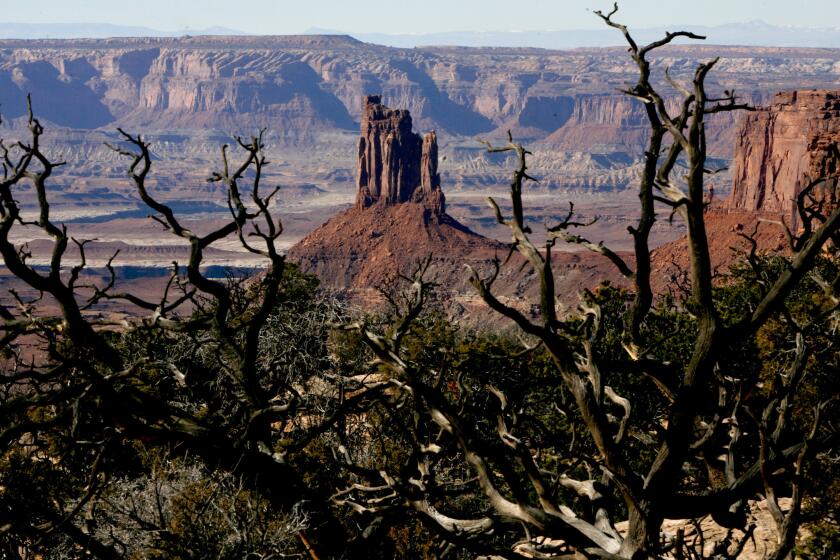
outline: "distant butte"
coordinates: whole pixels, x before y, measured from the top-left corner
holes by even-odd
[[[377,298],[376,290],[397,272],[403,272],[422,259],[431,258],[428,274],[446,291],[450,312],[469,315],[471,307],[484,308],[469,281],[468,264],[486,277],[493,269],[496,260],[506,260],[511,245],[477,235],[447,214],[438,171],[437,136],[433,131],[422,137],[412,131],[412,120],[408,111],[391,109],[382,104],[380,96],[366,96],[363,101],[363,114],[358,148],[356,205],[335,216],[292,247],[288,254],[290,260],[318,277],[323,288],[329,291],[346,291],[359,302]],[[569,287],[560,298],[573,301],[579,289],[596,287],[601,280],[616,275],[610,263],[601,256],[585,253],[561,253],[554,257],[561,286]],[[493,287],[506,297],[523,302],[536,285],[522,271],[529,266],[518,254],[513,254],[496,279]]]
[[[498,253],[503,254],[509,246],[474,233],[445,212],[445,198],[441,189],[438,162],[437,136],[433,131],[423,137],[412,131],[412,120],[409,111],[391,109],[382,104],[380,96],[366,96],[363,101],[363,113],[358,147],[356,204],[328,221],[291,248],[289,258],[300,263],[304,270],[316,274],[324,286],[331,289],[345,288],[363,290],[384,284],[388,276],[428,256],[433,255],[432,267],[462,276],[466,286],[465,263],[478,265],[490,263]]]

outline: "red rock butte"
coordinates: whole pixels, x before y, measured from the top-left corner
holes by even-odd
[[[412,131],[412,119],[408,111],[391,109],[382,104],[380,96],[365,96],[363,103],[356,178],[357,194],[355,205],[333,217],[290,249],[288,258],[300,264],[303,270],[315,274],[326,288],[362,291],[382,285],[388,277],[431,255],[433,270],[446,276],[448,284],[457,283],[466,288],[467,276],[463,264],[480,266],[492,262],[497,254],[506,254],[507,245],[472,232],[445,212],[445,198],[441,189],[438,162],[437,136],[433,131],[423,137]]]
[[[379,296],[374,289],[383,285],[397,272],[405,272],[420,260],[431,257],[428,277],[435,280],[447,294],[449,310],[457,314],[470,316],[471,310],[485,309],[471,284],[465,265],[473,266],[484,278],[492,273],[495,261],[508,259],[511,245],[476,234],[446,213],[438,168],[437,136],[432,132],[422,138],[413,132],[410,112],[385,108],[378,96],[366,96],[364,100],[358,156],[356,204],[330,219],[291,248],[288,254],[290,261],[299,263],[302,269],[317,276],[325,289],[347,291],[358,301],[367,303]],[[569,302],[576,300],[578,289],[596,287],[603,279],[617,276],[611,264],[602,256],[581,252],[561,252],[554,255],[560,298]],[[507,301],[525,303],[538,286],[525,270],[530,265],[515,252],[496,278],[493,289]]]

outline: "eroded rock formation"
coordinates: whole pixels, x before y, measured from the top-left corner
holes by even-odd
[[[440,178],[437,170],[438,160],[437,138],[434,131],[422,138],[412,131],[412,120],[409,111],[391,109],[382,104],[380,96],[368,96],[364,98],[359,145],[357,180],[357,207],[367,208],[376,204],[391,205],[408,202],[422,202],[438,216],[443,214],[445,209],[444,197],[440,187]]]
[[[477,270],[481,277],[497,274],[493,289],[506,301],[523,305],[523,312],[532,313],[528,298],[534,297],[537,284],[520,272],[530,265],[516,253],[502,271],[495,270],[499,260],[510,253],[510,245],[475,233],[446,213],[438,168],[437,138],[434,131],[422,137],[412,132],[412,120],[408,111],[390,109],[382,104],[379,95],[364,98],[358,156],[357,203],[329,220],[288,250],[288,258],[306,272],[316,275],[324,289],[344,292],[356,301],[368,306],[382,302],[378,287],[387,286],[397,273],[409,273],[419,262],[429,259],[427,275],[446,288],[445,309],[454,316],[468,316],[479,310],[474,317],[487,328],[487,320],[502,321],[498,316],[488,317],[487,309],[476,294],[465,265]],[[579,289],[594,289],[605,277],[620,286],[627,284],[604,257],[588,253],[559,252],[554,258],[558,298],[565,302],[576,301]]]
[[[835,172],[840,164],[837,149],[840,144],[840,91],[812,90],[778,93],[769,107],[760,108],[746,117],[737,136],[734,164],[732,193],[726,205],[729,209],[782,214],[796,226],[796,198],[812,181]]]

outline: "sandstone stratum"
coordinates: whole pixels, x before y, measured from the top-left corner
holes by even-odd
[[[468,136],[512,129],[517,137],[546,140],[555,145],[605,153],[640,141],[644,114],[639,105],[616,90],[633,76],[634,67],[620,48],[574,50],[435,48],[399,49],[360,42],[347,36],[282,36],[274,37],[204,37],[73,40],[0,40],[0,103],[7,118],[21,117],[25,111],[24,96],[29,92],[42,104],[42,117],[60,126],[81,130],[112,129],[117,126],[157,130],[237,129],[265,124],[290,139],[309,140],[318,130],[354,130],[361,116],[360,102],[368,91],[379,91],[391,104],[410,111],[421,128],[447,132],[451,136]],[[662,51],[663,60],[676,78],[686,74],[697,62],[713,55],[722,57],[710,88],[736,86],[744,99],[767,100],[773,91],[833,84],[840,73],[840,50],[702,46],[673,46]],[[737,119],[715,120],[712,128],[730,139]]]

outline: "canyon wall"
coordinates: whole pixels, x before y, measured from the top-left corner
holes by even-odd
[[[840,91],[808,90],[779,93],[775,96],[771,105],[757,109],[745,118],[737,136],[733,174],[733,188],[726,205],[731,210],[757,211],[782,214],[796,223],[796,197],[813,181],[830,173],[836,173],[840,164],[838,150],[840,143]]]
[[[552,219],[569,200],[603,218],[598,223],[623,236],[637,201],[629,190],[637,184],[647,132],[642,104],[618,92],[637,77],[637,69],[623,48],[564,51],[499,48],[387,48],[340,36],[291,36],[283,37],[202,37],[83,40],[0,41],[0,136],[11,142],[25,135],[26,94],[31,92],[35,110],[48,129],[44,140],[52,155],[68,162],[54,177],[53,202],[66,219],[105,219],[105,214],[141,219],[146,213],[125,177],[126,161],[105,146],[119,141],[116,127],[143,134],[153,145],[154,171],[150,181],[160,198],[198,216],[209,211],[228,213],[223,185],[204,181],[219,165],[219,146],[230,141],[231,133],[247,136],[264,127],[271,165],[265,182],[282,187],[274,201],[288,211],[287,231],[302,235],[336,209],[352,203],[358,192],[359,132],[366,95],[379,93],[384,104],[409,111],[416,130],[438,131],[420,146],[419,185],[433,191],[438,174],[446,187],[448,212],[475,230],[496,236],[496,224],[484,205],[484,196],[505,190],[514,161],[510,154],[488,154],[477,138],[504,144],[508,130],[533,151],[528,167],[539,182],[529,185],[533,215]],[[666,66],[678,81],[689,81],[698,62],[721,56],[708,81],[710,95],[734,88],[743,99],[764,105],[776,91],[811,87],[829,89],[840,83],[840,50],[701,46],[691,45],[657,49],[652,77],[668,97],[675,91],[663,79]],[[731,160],[739,115],[720,114],[710,117],[707,130],[713,167],[724,167]],[[731,183],[726,173],[714,177],[716,193],[725,193]],[[20,192],[23,205],[35,205],[33,192]]]
[[[494,136],[512,129],[518,138],[532,142],[544,141],[563,150],[600,152],[635,151],[644,143],[643,113],[639,104],[616,91],[634,78],[636,70],[624,49],[584,49],[565,52],[534,49],[392,48],[363,43],[344,36],[285,37],[204,37],[47,41],[0,41],[0,101],[5,116],[12,119],[25,115],[25,94],[31,92],[39,114],[56,125],[83,130],[121,126],[146,131],[205,130],[231,131],[267,126],[288,142],[310,143],[318,134],[354,130],[361,118],[360,105],[367,94],[380,92],[385,103],[410,110],[419,128],[444,132],[450,137]],[[657,51],[662,67],[669,66],[677,79],[688,79],[697,63],[715,54],[722,57],[709,80],[710,92],[737,87],[747,100],[762,101],[770,92],[797,87],[828,87],[840,78],[840,50],[676,46]],[[728,158],[732,153],[725,136],[735,129],[731,117],[715,117],[710,125],[714,154]]]

